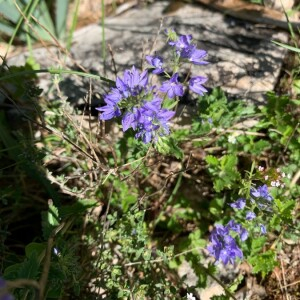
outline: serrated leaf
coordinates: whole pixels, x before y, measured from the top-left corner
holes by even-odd
[[[218,158],[215,157],[211,155],[207,155],[205,158],[206,162],[211,165],[213,166],[217,166],[219,165],[219,161]]]
[[[221,158],[221,168],[224,169],[232,170],[236,168],[237,160],[237,156],[233,155],[226,155]]]
[[[276,260],[276,254],[274,251],[270,250],[266,252],[249,258],[250,263],[253,267],[252,271],[254,274],[261,273],[263,278],[275,268],[278,264]]]
[[[178,159],[182,159],[183,157],[183,153],[181,149],[178,146],[173,138],[169,136],[170,137],[159,137],[155,145],[155,146],[159,153],[166,155],[172,155],[176,157]]]
[[[261,250],[265,244],[266,242],[266,237],[262,236],[260,237],[258,237],[252,240],[251,249],[251,255],[252,255],[261,251]]]

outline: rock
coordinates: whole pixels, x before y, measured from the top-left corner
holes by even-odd
[[[172,14],[164,14],[169,2],[156,2],[149,6],[136,7],[119,16],[106,19],[105,30],[106,45],[110,45],[118,74],[122,74],[125,68],[135,65],[139,68],[145,65],[143,58],[146,54],[158,53],[164,56],[168,55],[168,47],[163,33],[157,37],[157,32],[165,28],[173,28],[180,34],[192,34],[199,47],[207,51],[210,64],[205,66],[193,66],[191,70],[192,75],[206,75],[209,79],[206,85],[210,88],[220,86],[233,97],[249,100],[263,100],[263,94],[273,89],[278,79],[286,50],[273,44],[272,39],[284,43],[288,42],[288,34],[275,28],[262,27],[245,21],[233,18],[199,5],[185,4]],[[112,58],[106,48],[107,57],[104,62],[101,57],[102,37],[102,27],[96,24],[92,24],[75,32],[71,51],[73,59],[67,59],[67,65],[71,68],[78,70],[77,64],[81,64],[87,71],[107,76],[112,79],[116,78],[113,72]],[[82,103],[89,86],[89,80],[73,76],[67,76],[60,84],[62,92],[77,104]],[[55,47],[34,49],[34,55],[42,67],[58,66],[57,57],[63,61],[61,51]],[[103,94],[108,88],[100,81],[93,80],[93,90]],[[26,53],[10,59],[9,64],[22,64],[30,54]],[[42,85],[44,89],[51,83],[48,76]],[[182,71],[187,72],[188,68]]]

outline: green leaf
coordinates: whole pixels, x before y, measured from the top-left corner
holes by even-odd
[[[54,227],[59,225],[59,215],[57,207],[56,207],[51,203],[49,203],[49,208],[47,218],[48,216],[48,223],[53,226],[54,226]]]
[[[74,216],[86,213],[89,208],[95,207],[100,204],[98,202],[98,201],[90,199],[78,199],[77,202],[71,205],[63,206],[59,208],[59,216],[62,218],[64,218],[68,216]]]
[[[275,268],[278,264],[276,260],[276,254],[273,250],[268,250],[267,252],[260,254],[257,255],[253,257],[250,257],[249,260],[250,263],[253,267],[252,271],[254,274],[261,273],[263,278]]]
[[[279,46],[292,51],[295,52],[300,53],[300,49],[296,47],[290,46],[276,41],[272,41],[273,43]]]
[[[39,257],[46,249],[46,244],[42,243],[39,243],[33,242],[27,245],[26,244],[25,250],[25,254],[28,259],[32,254],[32,253],[36,253],[34,254]]]
[[[17,263],[19,264],[14,264],[6,268],[4,272],[3,277],[8,280],[13,280],[18,279],[18,274],[22,266],[22,263]]]
[[[282,202],[278,199],[275,199],[274,201],[276,205],[279,212],[279,214],[278,214],[282,220],[286,221],[292,219],[292,212],[294,209],[296,204],[295,200],[290,200]]]
[[[38,277],[40,263],[39,263],[37,255],[35,251],[31,253],[28,259],[27,259],[22,263],[18,273],[18,278],[37,279]]]
[[[49,202],[49,207],[48,211],[45,211],[41,213],[42,219],[42,225],[43,235],[46,240],[49,238],[52,232],[59,224],[59,215],[58,210],[52,203],[52,201]]]
[[[252,240],[251,249],[251,255],[255,254],[261,251],[261,250],[265,244],[267,239],[265,238],[267,237],[262,236],[260,237],[258,237]]]
[[[221,158],[221,169],[226,170],[232,170],[236,168],[237,162],[237,156],[233,155],[226,155]]]
[[[211,155],[207,155],[205,158],[206,162],[210,165],[214,166],[218,166],[219,165],[219,161],[218,158],[215,157]]]
[[[183,157],[183,153],[181,149],[177,146],[176,142],[173,137],[168,136],[170,137],[159,137],[155,145],[155,147],[159,153],[166,155],[172,155],[176,157],[178,159],[182,159]]]

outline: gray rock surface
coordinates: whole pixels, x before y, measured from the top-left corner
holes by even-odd
[[[149,6],[135,7],[119,16],[106,19],[105,30],[106,44],[111,47],[118,74],[122,74],[125,68],[135,65],[139,68],[143,67],[143,59],[144,55],[156,52],[165,57],[169,54],[164,34],[157,35],[158,29],[173,28],[180,34],[192,34],[197,43],[199,48],[205,49],[208,53],[209,66],[192,66],[192,75],[204,75],[208,77],[207,87],[221,86],[224,90],[236,98],[256,100],[263,100],[263,94],[274,88],[278,78],[286,51],[272,44],[271,40],[276,40],[286,43],[288,39],[288,34],[277,29],[269,28],[265,25],[255,24],[232,18],[220,13],[198,5],[186,4],[172,14],[164,14],[169,2],[156,2]],[[71,68],[76,68],[74,60],[79,63],[89,71],[114,79],[112,60],[110,53],[106,50],[107,56],[104,63],[101,55],[102,39],[102,29],[100,25],[93,24],[79,30],[75,33],[71,52],[75,60],[63,59],[64,55],[57,48],[53,47],[46,49],[35,49],[34,54],[42,67],[57,66],[61,65],[63,60]],[[74,76],[67,76],[61,83],[61,91],[72,100],[77,102],[85,96],[88,88],[88,80]],[[93,81],[93,90],[102,93],[106,90],[102,81]],[[27,55],[26,53],[10,59],[9,64],[22,64]],[[49,78],[41,82],[43,88],[46,88],[49,82]],[[56,61],[58,56],[61,62]]]

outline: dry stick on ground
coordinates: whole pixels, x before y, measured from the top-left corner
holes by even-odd
[[[44,296],[47,283],[48,277],[51,261],[51,256],[52,248],[54,243],[54,239],[57,234],[66,224],[67,223],[63,222],[55,229],[54,229],[50,236],[48,240],[47,245],[46,251],[44,264],[42,274],[40,278],[39,284],[40,288],[39,293],[39,298],[40,300],[44,299]]]
[[[64,134],[53,128],[48,125],[47,126],[33,119],[20,110],[18,106],[12,98],[7,94],[0,89],[0,91],[7,99],[11,101],[20,114],[26,119],[38,126],[44,129],[50,133],[53,134],[69,143],[77,150],[83,154],[88,158],[94,161],[95,162],[97,162],[94,157],[89,154],[79,146],[72,141]],[[106,172],[110,171],[107,167],[100,163],[98,163],[99,168]]]
[[[298,284],[297,285],[300,283],[300,280],[298,280],[294,282],[286,285],[282,287],[285,288]],[[275,292],[278,291],[278,288],[271,290],[271,292]]]
[[[281,271],[284,285],[282,287],[285,293],[286,299],[287,300],[289,300],[290,297],[289,297],[286,286],[285,270],[283,264],[283,262],[282,257],[280,257]]]
[[[71,115],[66,111],[64,111],[64,112],[66,116],[72,124],[76,130],[80,133],[80,135],[83,139],[88,145],[92,153],[94,158],[93,161],[97,163],[97,165],[99,165],[101,164],[99,159],[94,150],[94,149],[89,140],[83,132],[77,125],[74,121]],[[60,89],[57,83],[56,82],[56,86],[57,90],[59,93],[60,98],[63,99],[63,97],[61,93]]]

